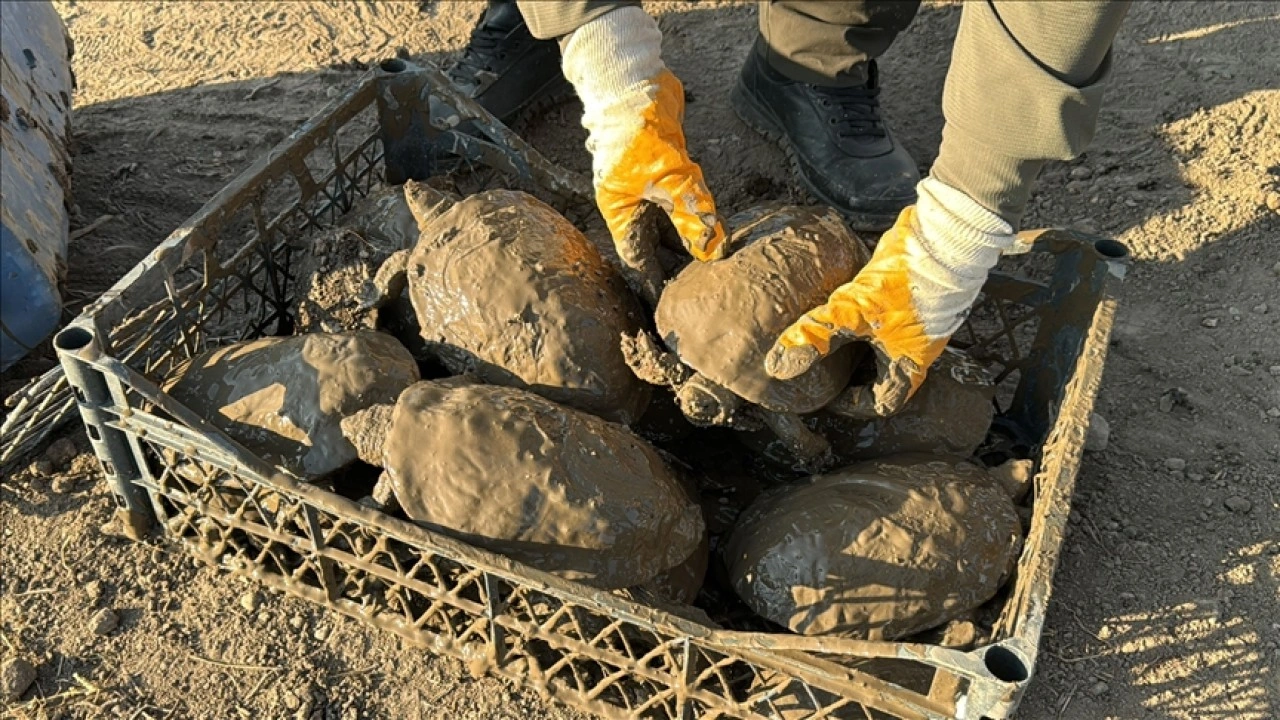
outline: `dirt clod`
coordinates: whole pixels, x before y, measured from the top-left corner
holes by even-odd
[[[109,634],[115,630],[119,625],[120,619],[118,614],[113,610],[109,608],[103,608],[94,614],[89,621],[89,627],[92,633],[99,636],[104,636]]]
[[[1230,496],[1224,500],[1224,506],[1229,510],[1236,513],[1245,514],[1249,513],[1253,507],[1253,503],[1246,498],[1239,496]]]
[[[24,659],[15,657],[7,660],[0,664],[0,697],[6,703],[15,702],[31,686],[37,676],[37,669]]]
[[[1086,452],[1098,453],[1105,452],[1109,444],[1111,430],[1109,422],[1100,414],[1093,412],[1090,416],[1090,421],[1085,440],[1084,448]]]
[[[42,458],[32,462],[28,469],[29,474],[38,479],[43,479],[47,480],[55,470],[55,464],[46,458]]]
[[[45,458],[57,469],[63,469],[70,464],[73,459],[80,453],[72,439],[63,437],[57,440],[50,445],[45,454]]]
[[[1167,470],[1174,472],[1185,471],[1187,464],[1185,459],[1174,457],[1170,457],[1165,460],[1165,466]]]
[[[79,478],[69,475],[60,475],[55,477],[50,484],[50,491],[56,494],[69,494],[75,492],[78,484]]]
[[[246,611],[252,613],[256,611],[261,606],[261,599],[257,591],[247,591],[240,596],[239,601],[240,606]]]

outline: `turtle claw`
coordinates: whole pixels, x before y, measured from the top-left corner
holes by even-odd
[[[676,399],[681,410],[693,424],[705,426],[733,426],[744,401],[738,396],[727,389],[713,382],[698,372],[692,376],[676,390]]]
[[[778,437],[803,468],[809,471],[819,471],[829,464],[832,457],[832,451],[830,443],[825,437],[809,428],[798,414],[766,411],[762,409],[760,413],[764,422]]]

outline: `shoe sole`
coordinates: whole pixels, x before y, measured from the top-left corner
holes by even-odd
[[[836,209],[846,220],[854,231],[881,232],[890,228],[896,220],[899,212],[881,213],[848,210],[821,191],[808,179],[803,171],[798,155],[781,128],[781,124],[767,108],[761,106],[750,94],[739,79],[730,92],[730,105],[741,121],[781,149],[790,162],[793,173],[811,193],[822,202]]]

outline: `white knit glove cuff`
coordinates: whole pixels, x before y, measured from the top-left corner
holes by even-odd
[[[1002,253],[1014,247],[1013,227],[962,192],[929,176],[917,185],[916,225],[907,244],[909,281],[916,310],[930,338],[951,336],[963,321],[986,280],[988,272],[997,262]]]
[[[661,33],[655,20],[640,7],[627,6],[606,13],[575,30],[563,47],[561,67],[584,105],[582,124],[588,131],[587,149],[592,155],[596,182],[614,166],[627,148],[627,141],[641,129],[643,113],[653,101],[657,86],[653,81],[665,68],[661,55]]]

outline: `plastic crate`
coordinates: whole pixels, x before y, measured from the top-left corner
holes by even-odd
[[[568,581],[388,516],[275,470],[158,389],[158,381],[176,365],[213,345],[291,330],[291,248],[335,222],[382,175],[392,183],[431,173],[423,139],[444,132],[474,171],[506,183],[530,183],[567,197],[585,197],[586,180],[556,168],[495,122],[479,122],[493,142],[470,140],[447,131],[460,117],[429,118],[427,93],[463,107],[462,117],[483,113],[450,91],[437,71],[393,61],[374,71],[236,179],[58,336],[55,343],[90,438],[119,502],[118,516],[134,535],[158,530],[209,563],[403,636],[423,648],[464,659],[472,670],[503,676],[601,716],[669,719],[830,717],[1005,718],[1015,709],[1032,673],[1091,408],[1101,375],[1125,253],[1119,243],[1058,230],[1041,232],[1025,268],[1044,270],[1044,282],[994,275],[956,343],[991,364],[1005,390],[992,453],[1026,454],[1037,460],[1031,527],[1013,580],[993,608],[998,614],[989,643],[967,650],[925,643],[874,642],[728,630]]]

